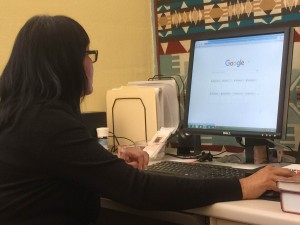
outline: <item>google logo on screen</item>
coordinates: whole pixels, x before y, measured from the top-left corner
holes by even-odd
[[[227,66],[238,67],[246,65],[245,64],[244,60],[241,59],[236,61],[230,60],[229,59],[225,61],[225,65]]]

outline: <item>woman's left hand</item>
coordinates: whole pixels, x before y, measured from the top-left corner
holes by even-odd
[[[125,151],[122,158],[124,159],[126,163],[132,166],[141,170],[143,170],[147,169],[149,161],[149,156],[147,152],[141,150],[134,147],[126,147]]]

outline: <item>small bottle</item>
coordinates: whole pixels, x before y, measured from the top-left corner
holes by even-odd
[[[104,148],[108,150],[108,133],[109,129],[106,127],[99,127],[101,128],[97,128],[96,131],[97,131],[98,143],[101,144]]]

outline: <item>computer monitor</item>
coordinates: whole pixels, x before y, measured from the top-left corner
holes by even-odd
[[[291,46],[291,29],[285,27],[269,28],[260,29],[256,28],[243,29],[227,32],[218,32],[208,35],[202,34],[195,38],[191,42],[188,79],[186,88],[187,95],[183,128],[184,132],[191,134],[221,135],[259,139],[281,139],[285,134],[289,86],[289,77]]]

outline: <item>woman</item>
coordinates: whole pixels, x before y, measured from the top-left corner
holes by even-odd
[[[130,206],[147,209],[174,210],[198,207],[222,201],[256,198],[269,189],[276,190],[275,180],[281,177],[293,176],[289,170],[267,167],[246,179],[225,179],[205,181],[184,179],[147,174],[141,171],[146,168],[148,161],[146,152],[131,150],[127,163],[108,152],[89,135],[80,118],[80,102],[83,97],[92,92],[93,74],[93,61],[96,61],[97,51],[89,51],[89,37],[81,26],[73,19],[63,16],[34,16],[24,25],[17,36],[11,55],[0,79],[0,224],[11,225],[9,224],[78,225],[90,224],[96,219],[100,204],[101,195]],[[127,164],[134,164],[138,169]]]

